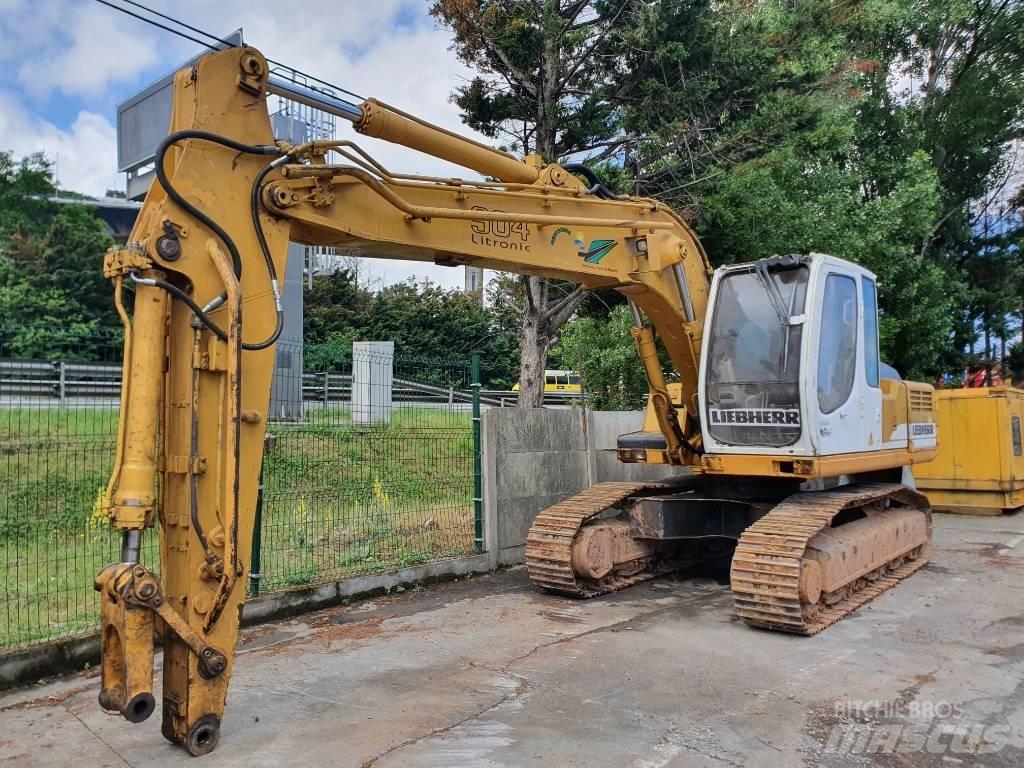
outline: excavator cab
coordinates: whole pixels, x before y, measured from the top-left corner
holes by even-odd
[[[929,459],[937,447],[929,385],[883,379],[880,362],[876,278],[871,272],[846,260],[818,253],[806,255],[786,255],[718,269],[713,276],[700,365],[698,394],[701,431],[700,468],[707,473],[764,477],[821,477],[894,468]],[[620,437],[618,455],[622,461],[664,463],[664,438],[650,413],[644,431]]]
[[[699,390],[703,443],[705,454],[772,458],[770,462],[753,460],[758,472],[771,469],[768,476],[805,473],[828,477],[900,467],[931,458],[936,448],[930,385],[881,379],[876,275],[858,265],[826,254],[781,256],[717,270],[710,291],[711,312],[701,362]],[[740,475],[751,460],[722,460],[732,472]]]

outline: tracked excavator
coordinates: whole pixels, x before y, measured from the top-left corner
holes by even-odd
[[[276,78],[259,50],[238,47],[210,54],[174,77],[171,132],[158,149],[154,182],[127,243],[106,253],[104,264],[124,326],[124,370],[115,465],[106,493],[106,511],[122,538],[121,559],[98,573],[102,632],[101,706],[136,723],[152,715],[154,631],[163,642],[162,734],[197,756],[217,745],[244,598],[275,350],[282,323],[281,289],[288,241],[352,250],[365,255],[487,268],[576,282],[586,289],[616,289],[628,299],[635,322],[632,334],[651,390],[642,430],[619,438],[618,457],[622,462],[673,465],[683,474],[669,482],[601,483],[539,514],[530,531],[526,552],[530,578],[546,591],[589,598],[626,587],[688,563],[729,555],[736,613],[751,626],[809,635],[826,627],[925,564],[930,550],[930,518],[926,500],[903,482],[906,467],[935,456],[931,387],[887,377],[879,360],[875,277],[855,264],[822,254],[782,256],[715,270],[686,221],[658,200],[612,194],[583,168],[515,157],[441,129],[372,99],[356,104]],[[393,174],[351,140],[315,141],[297,146],[273,139],[267,94],[279,94],[350,120],[358,133],[402,144],[478,172],[489,181]],[[159,526],[160,568],[140,561],[141,535]],[[668,374],[659,362],[658,341],[672,363]]]

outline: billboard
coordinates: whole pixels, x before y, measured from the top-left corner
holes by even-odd
[[[168,134],[171,116],[173,78],[176,71],[191,65],[204,54],[199,54],[140,92],[117,105],[117,147],[119,172],[133,171],[154,161],[156,149],[162,139]],[[243,44],[242,30],[239,29],[224,38],[217,48],[227,48]]]

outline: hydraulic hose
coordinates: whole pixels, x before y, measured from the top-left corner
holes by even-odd
[[[561,166],[566,170],[572,173],[576,173],[584,176],[591,185],[589,192],[595,194],[603,199],[614,200],[625,200],[628,196],[615,194],[606,186],[601,181],[594,171],[587,166],[581,163],[571,163]]]
[[[248,145],[211,132],[193,129],[187,129],[171,133],[162,141],[157,149],[155,167],[157,178],[170,199],[212,231],[223,243],[230,257],[235,278],[241,279],[242,261],[236,244],[227,232],[214,220],[183,197],[168,178],[164,165],[165,156],[170,147],[180,141],[190,139],[206,141],[243,153],[276,156],[280,162],[289,156],[275,145]],[[252,220],[272,286],[275,303],[276,317],[275,329],[267,339],[257,343],[242,343],[242,349],[249,351],[265,349],[275,343],[283,328],[283,314],[278,277],[259,217],[259,201],[260,186],[267,173],[279,164],[276,160],[263,168],[254,182],[250,196]],[[228,339],[227,333],[210,318],[207,312],[221,305],[226,297],[223,293],[205,308],[200,308],[184,291],[164,281],[132,275],[133,281],[158,287],[185,303],[201,322],[222,341]]]

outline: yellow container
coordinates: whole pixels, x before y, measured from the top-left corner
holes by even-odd
[[[912,467],[918,489],[927,496],[935,510],[965,514],[997,515],[1024,505],[1024,449],[1022,445],[1022,422],[1024,418],[1024,390],[1006,386],[988,388],[936,390],[934,396],[938,441],[938,453],[935,460]]]

